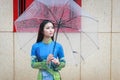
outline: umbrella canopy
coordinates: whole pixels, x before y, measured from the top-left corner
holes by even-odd
[[[56,27],[63,28],[71,28],[73,30],[80,31],[81,27],[81,17],[85,16],[89,16],[88,15],[84,13],[79,5],[72,0],[50,0],[52,1],[46,0],[34,0],[33,2],[25,11],[15,22],[16,30],[19,32],[33,32],[38,30],[40,23],[44,20],[50,20],[54,23]]]

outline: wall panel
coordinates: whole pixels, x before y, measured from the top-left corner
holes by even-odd
[[[13,0],[0,0],[0,31],[13,31]]]
[[[82,6],[84,10],[94,18],[100,22],[98,22],[99,32],[110,32],[111,30],[111,0],[82,0]]]
[[[120,0],[111,0],[113,1],[112,6],[112,32],[120,32],[120,4],[119,6]]]
[[[113,33],[112,38],[113,39],[112,42],[112,62],[111,66],[112,64],[111,73],[112,74],[111,77],[112,79],[110,80],[120,80],[120,75],[119,77],[120,73],[120,33]]]
[[[36,80],[38,70],[37,72],[37,69],[32,69],[31,66],[31,56],[30,58],[31,53],[30,55],[31,49],[31,45],[32,45],[31,41],[34,42],[32,41],[36,39],[35,38],[31,40],[31,38],[35,35],[31,33],[15,33],[15,38],[14,36],[15,42],[15,80]]]
[[[83,63],[82,61],[81,68],[81,80],[110,80],[110,33],[100,33],[99,36],[99,45],[100,47],[99,52],[94,54],[95,55],[89,56]],[[88,50],[85,50],[89,52],[89,48]]]
[[[14,64],[13,61],[14,63],[13,59],[14,61],[13,56],[13,33],[4,33],[0,32],[0,80],[13,80],[14,76],[14,68],[13,70],[14,66]]]

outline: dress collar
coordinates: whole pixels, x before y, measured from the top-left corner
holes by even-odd
[[[47,42],[43,41],[42,42],[46,44],[48,44],[52,42],[52,41],[51,37]]]

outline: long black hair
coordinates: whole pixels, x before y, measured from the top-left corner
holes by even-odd
[[[54,24],[49,20],[44,20],[40,25],[39,27],[37,39],[36,43],[41,42],[43,40],[44,34],[43,33],[45,25],[50,22],[51,23],[52,23],[54,27]],[[54,40],[54,36],[50,37],[53,39],[51,40]]]

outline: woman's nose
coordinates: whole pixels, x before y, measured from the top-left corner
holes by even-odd
[[[51,27],[50,31],[54,31],[53,27],[52,29]]]

